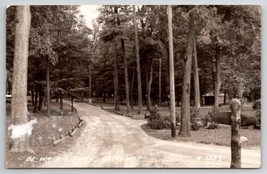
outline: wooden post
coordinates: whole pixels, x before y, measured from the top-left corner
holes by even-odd
[[[241,146],[240,135],[239,131],[241,123],[241,104],[240,100],[236,99],[232,99],[230,106],[231,110],[231,166],[229,167],[234,168],[241,168]]]

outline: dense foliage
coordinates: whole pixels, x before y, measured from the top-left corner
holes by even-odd
[[[89,65],[92,66],[92,93],[94,98],[101,98],[103,102],[114,97],[114,62],[116,57],[118,81],[118,98],[123,104],[126,98],[125,83],[128,79],[129,92],[131,104],[137,104],[137,84],[133,18],[133,7],[126,5],[106,5],[99,8],[100,15],[93,25],[92,29],[88,28],[82,15],[80,15],[78,6],[31,6],[32,19],[30,37],[30,44],[28,89],[33,95],[36,107],[38,100],[40,108],[45,99],[46,76],[45,72],[47,67],[46,60],[49,60],[51,88],[52,98],[60,98],[71,96],[81,99],[88,96]],[[220,61],[222,85],[220,91],[225,93],[231,98],[240,94],[252,101],[260,97],[260,50],[261,12],[259,6],[173,6],[173,26],[176,104],[181,104],[183,62],[189,29],[189,14],[194,13],[194,21],[200,85],[200,95],[214,90],[216,69],[215,62]],[[142,96],[144,103],[151,105],[159,103],[159,95],[162,102],[168,103],[169,85],[169,61],[166,6],[159,6],[143,5],[137,7],[137,25],[140,57],[142,88]],[[13,56],[15,13],[15,7],[11,6],[7,10],[7,92],[10,93]],[[123,78],[125,74],[125,66],[127,66],[128,78]],[[193,100],[193,85],[191,85],[191,97]]]

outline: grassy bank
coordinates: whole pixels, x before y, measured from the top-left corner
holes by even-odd
[[[52,140],[54,136],[57,139],[62,135],[66,134],[69,130],[73,128],[77,123],[79,121],[77,112],[72,112],[70,105],[64,104],[62,112],[59,108],[59,103],[53,102],[51,104],[51,118],[46,118],[46,109],[45,107],[37,113],[32,113],[28,120],[36,119],[37,123],[33,125],[33,129],[29,141],[30,146],[35,153],[36,154],[26,153],[28,152],[22,153],[15,153],[9,152],[10,146],[10,139],[7,138],[6,149],[6,157],[7,161],[6,166],[19,168],[22,167],[34,167],[39,166],[42,162],[38,161],[41,157],[45,158],[45,157],[49,158],[61,152],[65,151],[72,146],[74,142],[74,138],[70,138],[61,144],[57,146],[52,146]],[[6,111],[7,115],[6,117],[6,121],[7,129],[10,124],[10,106],[11,105],[7,104]],[[31,162],[25,161],[30,157],[36,157],[37,159]],[[29,112],[33,108],[29,107]]]

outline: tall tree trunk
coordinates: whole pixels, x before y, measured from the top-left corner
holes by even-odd
[[[173,40],[172,23],[172,10],[171,5],[168,5],[167,11],[168,15],[168,20],[169,46],[169,63],[170,85],[170,106],[171,124],[171,135],[173,138],[176,137],[176,126],[175,107],[175,93],[174,70],[173,45]],[[161,80],[161,76],[159,81],[160,82]],[[160,59],[160,63],[161,65],[161,61]],[[161,70],[160,71],[161,73]]]
[[[134,23],[135,39],[135,45],[136,61],[137,78],[138,88],[138,102],[139,110],[139,114],[142,114],[143,113],[142,98],[142,89],[141,76],[140,59],[139,51],[138,36],[137,29],[136,18],[135,5],[133,5],[134,19],[133,23]]]
[[[150,67],[150,75],[148,83],[148,87],[147,100],[147,110],[150,111],[151,107],[151,88],[153,77],[153,60]]]
[[[135,69],[134,69],[132,74],[132,78],[130,90],[130,101],[132,102],[130,102],[133,107],[134,103],[133,95],[134,85],[135,73]]]
[[[45,87],[44,97],[43,102],[43,106],[47,106],[47,91]]]
[[[221,74],[220,61],[220,57],[217,57],[216,64],[216,78],[215,82],[214,97],[214,111],[218,111],[219,103],[219,98],[221,83]]]
[[[115,110],[119,110],[119,91],[118,76],[118,58],[116,54],[116,46],[113,47],[115,47],[115,51],[114,64],[114,104]]]
[[[128,66],[126,54],[125,47],[124,39],[122,38],[121,38],[122,54],[123,54],[124,64],[124,69],[125,83],[125,87],[126,99],[127,113],[129,113],[131,109],[130,104],[129,91],[129,87],[128,72]],[[117,12],[117,23],[119,27],[120,25],[120,20]]]
[[[34,84],[35,88],[35,92],[34,96],[35,94],[34,107],[33,112],[36,113],[38,109],[38,85],[40,85],[35,82],[35,86]]]
[[[59,96],[60,110],[63,110],[63,91],[59,90]],[[58,62],[59,60],[59,75],[60,79],[64,78],[62,76],[62,61],[60,56]]]
[[[255,91],[253,87],[250,89],[250,102],[254,102],[255,100]]]
[[[196,37],[194,34],[193,50],[194,54],[193,58],[194,76],[194,92],[195,106],[196,108],[200,108],[200,92],[199,81],[198,66],[197,54],[196,43]]]
[[[190,91],[191,75],[191,71],[193,52],[193,48],[194,30],[193,15],[191,11],[190,16],[190,25],[189,29],[190,29],[188,36],[188,42],[186,47],[186,51],[184,59],[183,78],[182,92],[182,96],[181,115],[181,126],[180,130],[179,135],[185,137],[191,136],[190,129]]]
[[[13,70],[12,89],[11,112],[11,124],[17,126],[22,125],[28,123],[27,110],[27,75],[28,59],[29,39],[30,25],[31,21],[30,6],[17,6],[17,12],[16,17],[18,21],[16,24],[15,33],[15,44],[14,55]],[[29,141],[28,143],[29,138],[27,132],[26,134],[14,139],[11,149],[12,152],[23,152],[28,151],[32,152],[29,146]]]
[[[148,66],[146,62],[145,67],[145,79],[146,93],[146,103],[145,103],[147,107],[148,112],[150,110],[150,106],[148,100],[149,86],[149,77]]]
[[[224,90],[224,104],[226,104],[226,96],[227,94],[226,90]]]
[[[126,54],[125,48],[124,39],[121,39],[122,50],[123,54],[124,62],[124,69],[125,83],[125,87],[126,99],[127,113],[129,113],[131,109],[130,104],[129,89],[128,71],[128,66]]]
[[[159,87],[158,95],[159,103],[161,103],[162,99],[162,88],[161,90],[162,83],[161,85],[162,79],[162,59],[160,56],[159,61],[159,83],[158,81],[159,86],[158,89]]]
[[[215,61],[211,56],[210,60],[211,64],[212,75],[211,73],[212,77],[212,81],[213,89],[215,89],[215,78],[216,68]]]
[[[73,96],[71,96],[71,103],[72,113],[74,111],[73,100]]]
[[[60,110],[63,110],[63,95],[61,90],[59,96],[60,94],[59,98],[60,96]]]
[[[92,104],[92,65],[90,62],[89,69],[89,104]]]
[[[114,61],[114,108],[115,110],[119,110],[119,91],[118,76],[118,58],[116,52],[117,52],[116,48],[116,44],[114,42],[114,54],[115,52]],[[118,8],[116,5],[114,8],[114,12],[117,17],[118,12]],[[118,21],[118,18],[117,19]]]
[[[38,94],[39,92],[39,98],[38,109],[39,111],[42,110],[43,102],[44,98],[43,89],[41,88],[43,88],[41,84],[40,83],[38,90],[39,90]]]
[[[230,106],[231,110],[231,163],[230,168],[241,168],[241,146],[240,135],[241,117],[241,102],[237,99],[233,99],[231,102]]]
[[[46,64],[47,62],[46,76],[47,86],[46,90],[47,89],[46,93],[47,97],[46,96],[47,104],[47,117],[51,117],[50,108],[50,74],[49,70],[50,72],[49,65],[49,59],[47,56]]]
[[[31,92],[32,105],[34,108],[34,102],[35,104],[34,97],[34,85],[32,85]]]
[[[169,45],[165,45],[166,50],[167,54],[167,69],[170,70],[170,52]],[[170,91],[170,86],[169,87],[170,84],[170,79],[168,78],[166,80],[168,81],[165,83],[169,84],[167,87],[167,90]],[[168,77],[171,77],[170,76],[170,71],[167,71],[168,75]],[[168,102],[168,106],[169,106],[169,102],[170,102],[168,97],[168,101],[166,102]]]
[[[106,103],[106,93],[104,93],[103,98],[103,103]]]

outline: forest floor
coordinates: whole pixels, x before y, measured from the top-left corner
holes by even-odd
[[[70,105],[64,103],[63,107],[63,111],[60,111],[59,107],[59,103],[53,102],[51,104],[51,119],[46,117],[46,107],[44,106],[42,110],[37,113],[33,113],[29,118],[31,120],[36,119],[38,123],[33,124],[33,128],[32,133],[29,140],[30,147],[31,147],[35,154],[27,153],[15,153],[9,152],[10,144],[10,140],[11,139],[7,138],[6,142],[6,167],[13,168],[21,168],[34,167],[39,165],[41,160],[46,160],[46,157],[50,157],[54,156],[59,153],[68,150],[73,144],[75,139],[71,138],[66,139],[67,143],[63,143],[59,145],[55,146],[52,145],[52,140],[54,136],[57,139],[59,139],[60,135],[63,135],[70,130],[76,125],[79,120],[78,118],[78,114],[76,111],[72,112]],[[10,104],[6,104],[6,128],[10,125]],[[39,156],[44,158],[36,159],[30,163],[26,160],[32,160],[31,156]],[[79,131],[73,136],[79,136],[80,132]],[[28,108],[30,112],[34,109],[31,107]],[[6,131],[10,132],[6,129]]]

